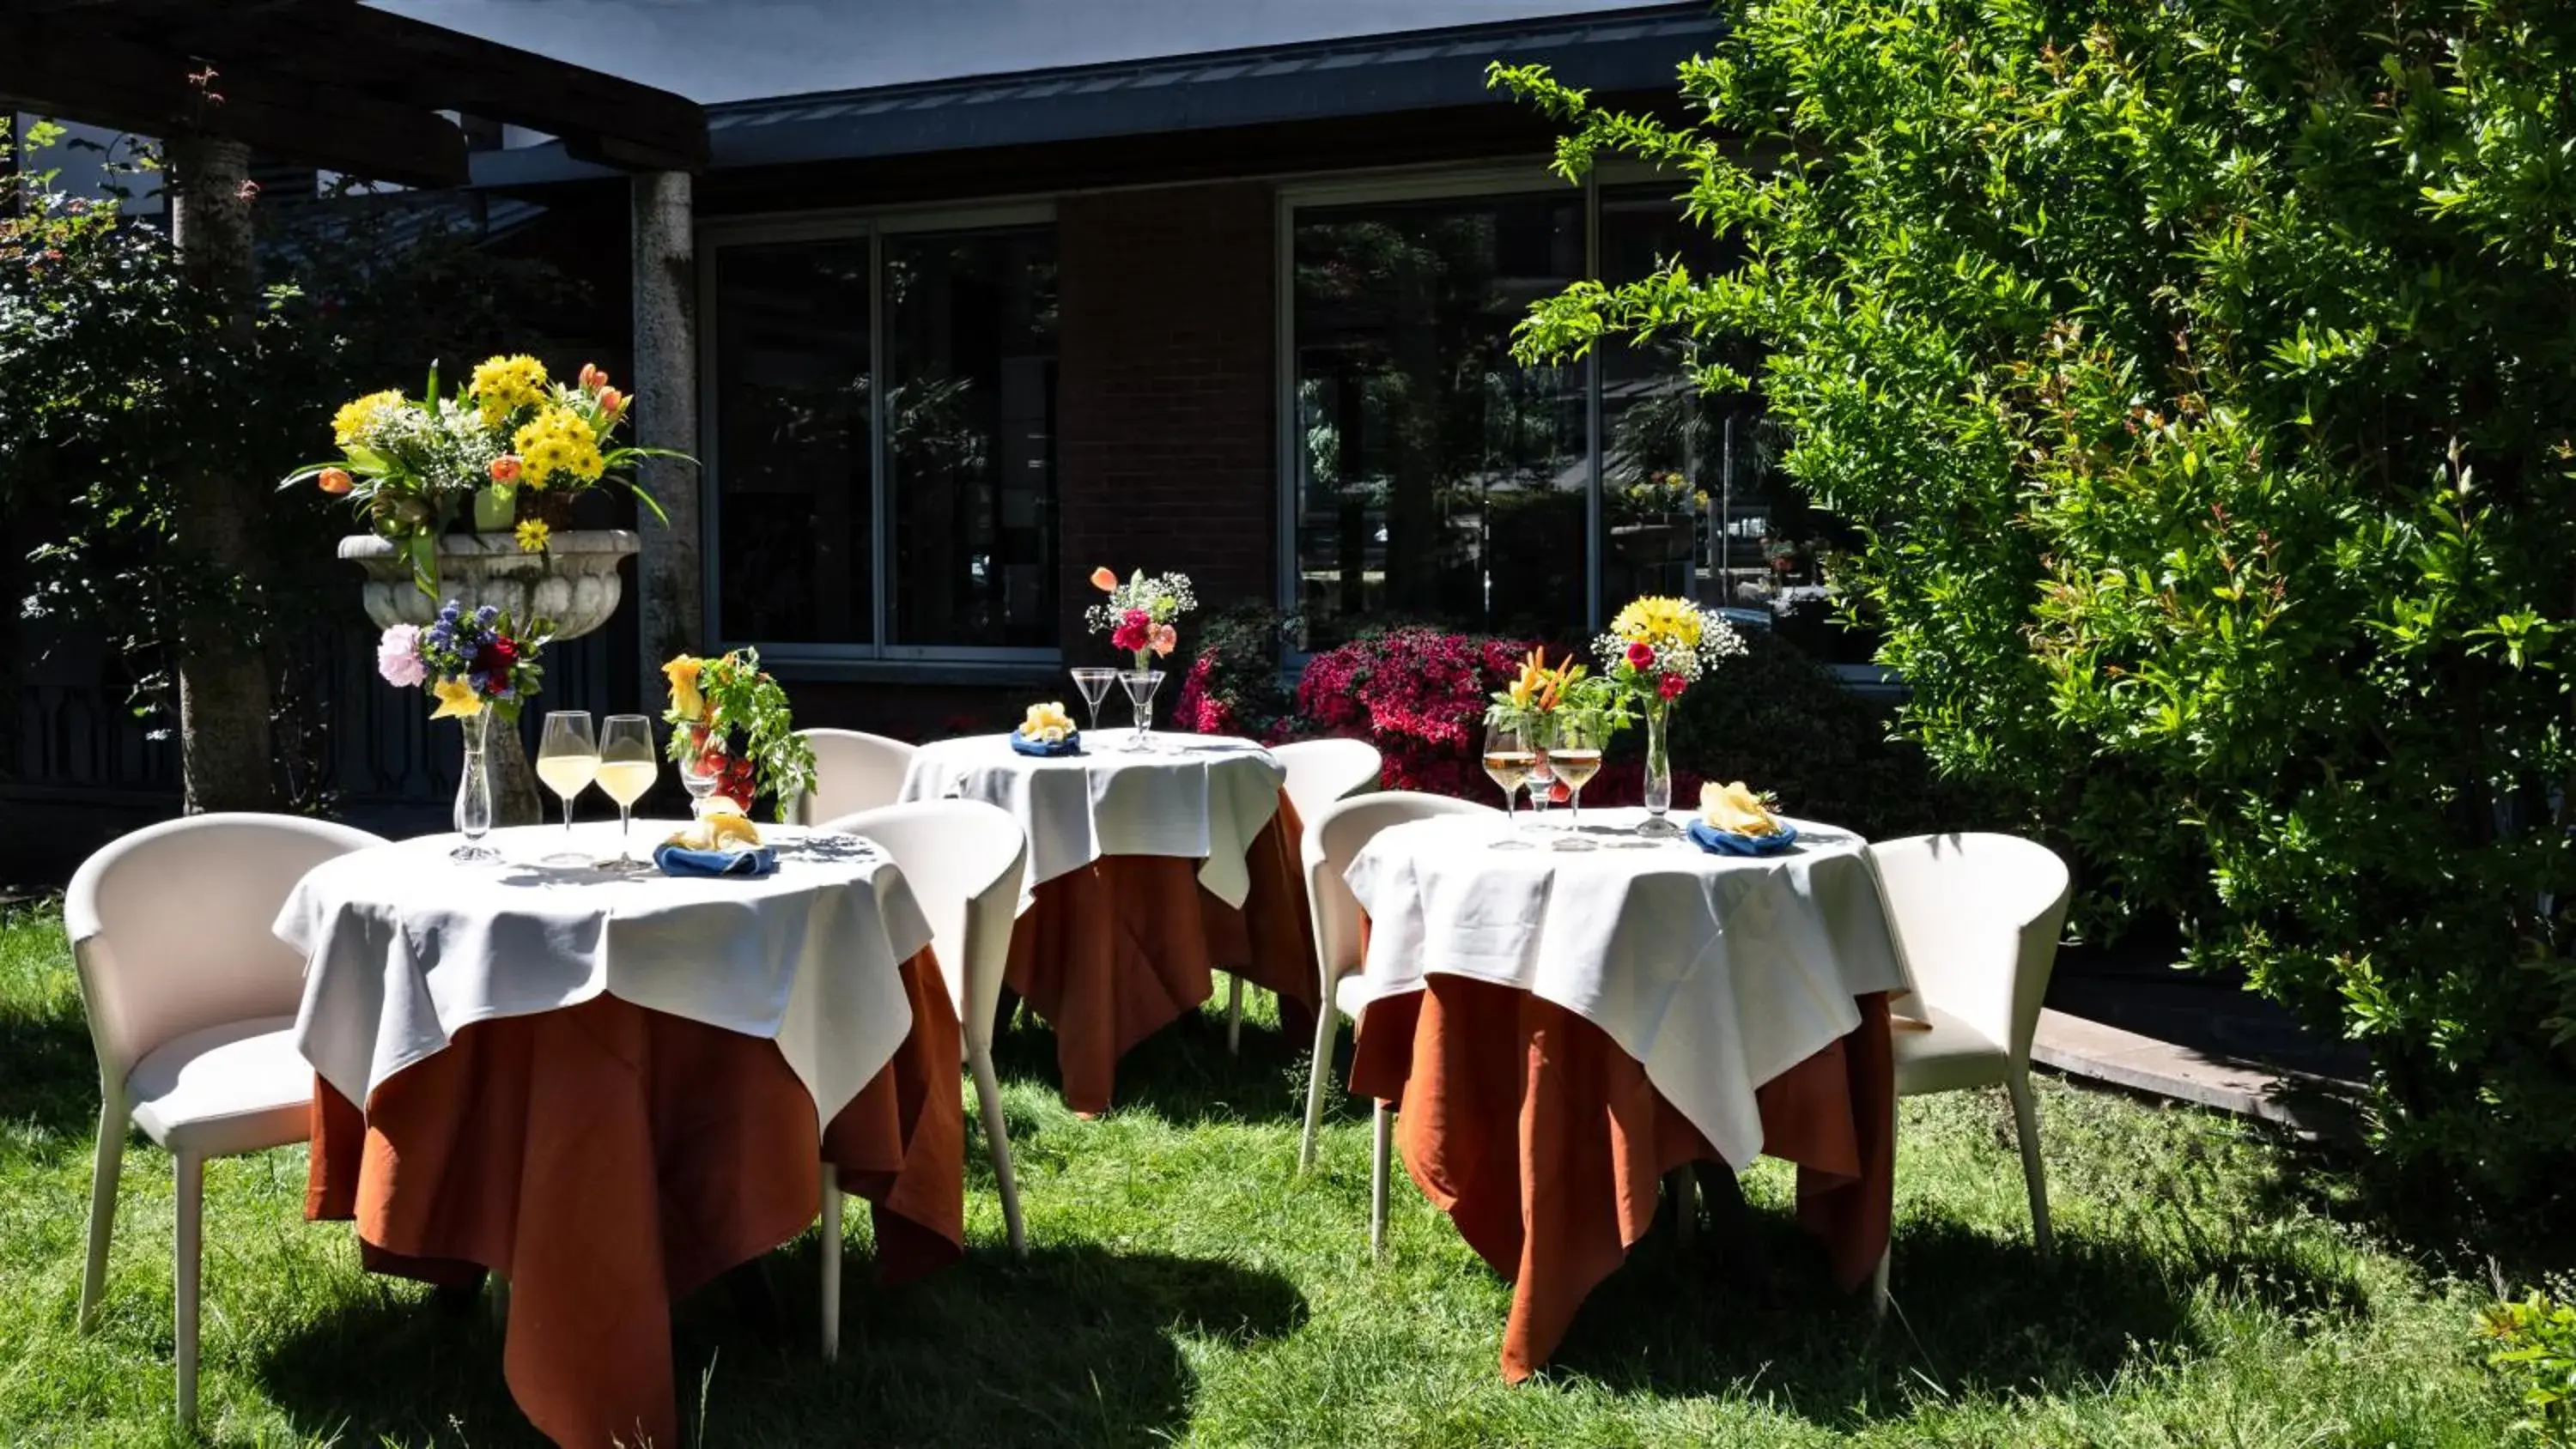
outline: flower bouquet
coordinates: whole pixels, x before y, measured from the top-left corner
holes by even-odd
[[[662,666],[670,687],[668,757],[680,766],[684,782],[709,781],[708,793],[732,801],[746,815],[760,796],[770,798],[776,820],[787,822],[796,799],[814,788],[816,762],[809,742],[796,732],[786,693],[774,678],[760,669],[757,650],[745,649],[710,658],[680,655]]]
[[[434,597],[438,590],[436,540],[465,512],[478,532],[512,532],[521,550],[542,554],[578,494],[608,483],[625,488],[659,519],[663,511],[630,472],[639,459],[685,456],[668,450],[618,445],[614,437],[626,419],[627,400],[597,367],[585,364],[575,384],[554,384],[535,357],[488,358],[452,396],[442,396],[434,366],[419,400],[392,389],[369,394],[341,406],[332,423],[342,457],[298,469],[281,483],[281,489],[312,481],[326,494],[347,497],[373,532],[404,547],[421,591]]]
[[[1108,635],[1113,647],[1132,654],[1138,671],[1149,669],[1151,657],[1167,657],[1177,645],[1176,620],[1197,607],[1191,581],[1184,573],[1170,573],[1149,577],[1138,569],[1123,584],[1109,568],[1095,568],[1089,582],[1109,596],[1105,602],[1090,606],[1086,617],[1091,629]]]
[[[466,841],[451,853],[458,860],[487,861],[496,857],[479,841],[492,825],[491,787],[485,764],[491,724],[497,716],[507,728],[538,692],[543,672],[537,658],[549,640],[552,625],[538,619],[520,626],[489,604],[468,612],[458,601],[449,600],[429,625],[394,624],[383,631],[378,648],[379,675],[398,688],[426,687],[438,703],[430,718],[458,718],[463,735],[464,759],[453,822]]]
[[[1668,470],[1653,473],[1622,488],[1608,490],[1607,499],[1615,516],[1630,519],[1653,519],[1694,512],[1708,508],[1709,496],[1706,491],[1693,487],[1681,472]]]
[[[1675,836],[1681,830],[1665,819],[1671,793],[1668,729],[1670,706],[1693,684],[1708,676],[1728,659],[1746,653],[1746,644],[1722,616],[1685,599],[1650,595],[1630,602],[1614,619],[1610,630],[1595,640],[1595,652],[1604,669],[1600,677],[1609,687],[1614,726],[1625,722],[1632,704],[1648,726],[1643,801],[1650,815],[1640,832],[1649,836]]]

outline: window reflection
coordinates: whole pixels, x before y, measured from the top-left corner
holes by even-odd
[[[1293,232],[1298,598],[1313,648],[1329,647],[1363,624],[1403,617],[1492,630],[1552,629],[1585,615],[1588,468],[1583,370],[1519,366],[1509,355],[1511,330],[1535,300],[1559,291],[1583,273],[1581,198],[1547,195],[1300,209]]]
[[[867,642],[874,632],[870,584],[873,503],[869,435],[869,244],[861,238],[812,243],[727,247],[714,252],[716,324],[714,435],[716,439],[719,631],[725,638],[771,642]]]
[[[891,643],[922,646],[1045,647],[1055,644],[1055,478],[1052,415],[1056,365],[1055,255],[1051,229],[888,235],[883,244],[888,389],[884,402],[890,472]]]

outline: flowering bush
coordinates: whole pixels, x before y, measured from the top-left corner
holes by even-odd
[[[534,620],[522,629],[491,604],[466,613],[458,601],[448,600],[429,626],[397,624],[385,629],[378,644],[378,672],[389,683],[402,688],[427,687],[439,703],[431,718],[470,717],[488,708],[505,723],[515,721],[525,702],[537,693],[543,672],[536,659],[548,640],[551,624]]]
[[[331,424],[342,458],[297,469],[280,488],[312,482],[324,493],[348,498],[375,533],[404,544],[423,593],[437,590],[435,542],[478,491],[489,491],[516,522],[513,535],[523,551],[544,552],[552,527],[539,513],[549,496],[560,501],[607,481],[622,485],[659,518],[660,506],[626,471],[644,457],[681,456],[664,450],[612,445],[615,432],[625,422],[627,400],[600,369],[585,363],[575,384],[554,384],[533,356],[494,356],[475,368],[469,383],[451,396],[441,396],[434,366],[417,402],[394,389],[367,394],[339,407]]]
[[[1477,758],[1481,725],[1491,694],[1508,689],[1525,655],[1536,647],[1532,641],[1452,634],[1425,627],[1404,627],[1366,635],[1311,659],[1296,689],[1299,733],[1354,736],[1371,740],[1385,757],[1381,781],[1387,788],[1418,790],[1475,798],[1490,791]]]
[[[1174,709],[1174,728],[1190,732],[1242,736],[1276,743],[1295,727],[1296,702],[1281,677],[1281,642],[1291,632],[1291,621],[1266,606],[1247,602],[1220,612],[1208,620],[1199,652],[1189,668]]]

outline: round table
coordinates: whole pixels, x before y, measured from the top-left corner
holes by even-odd
[[[1502,1362],[1508,1377],[1525,1377],[1556,1345],[1586,1292],[1617,1266],[1651,1220],[1659,1176],[1694,1159],[1716,1159],[1739,1171],[1764,1151],[1800,1163],[1802,1215],[1825,1236],[1846,1287],[1865,1280],[1885,1244],[1893,1157],[1893,1086],[1885,1000],[1909,986],[1888,930],[1863,840],[1849,832],[1798,820],[1799,841],[1775,855],[1711,855],[1686,839],[1648,840],[1633,833],[1646,814],[1634,808],[1584,811],[1579,834],[1527,828],[1516,838],[1497,815],[1439,816],[1385,829],[1363,848],[1344,875],[1369,923],[1363,970],[1342,1000],[1361,1017],[1351,1079],[1355,1093],[1398,1103],[1407,1169],[1484,1257],[1516,1284]]]
[[[457,862],[453,834],[410,840],[340,856],[309,871],[287,900],[274,931],[308,960],[296,1042],[317,1071],[307,1216],[354,1219],[368,1267],[436,1282],[473,1282],[488,1268],[511,1280],[504,1370],[521,1409],[558,1442],[678,1441],[668,1306],[717,1274],[793,1238],[814,1220],[824,1163],[876,1208],[879,1275],[899,1280],[943,1267],[963,1252],[963,1143],[959,1029],[922,910],[889,856],[864,840],[788,826],[763,826],[780,864],[769,877],[680,877],[541,863],[567,848],[562,827],[494,831],[498,862]],[[577,827],[572,844],[595,860],[617,854],[615,825]],[[673,824],[636,822],[637,850],[662,840]]]
[[[1116,1062],[1135,1045],[1210,999],[1216,964],[1280,995],[1285,1031],[1309,1027],[1319,992],[1298,859],[1302,828],[1283,791],[1285,768],[1258,743],[1242,738],[1156,733],[1147,751],[1128,748],[1122,731],[1085,737],[1083,754],[1061,757],[1020,755],[1005,734],[927,743],[914,753],[901,790],[901,799],[969,798],[997,805],[1019,821],[1031,844],[1005,981],[1055,1032],[1064,1099],[1077,1112],[1096,1115],[1111,1106]]]

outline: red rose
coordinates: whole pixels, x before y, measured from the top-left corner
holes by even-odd
[[[1652,646],[1642,641],[1636,641],[1629,644],[1626,651],[1626,662],[1633,669],[1641,671],[1651,668],[1655,662],[1655,653]]]
[[[1663,676],[1659,684],[1659,695],[1664,700],[1669,701],[1678,697],[1687,688],[1687,681],[1681,674],[1669,673]]]
[[[516,643],[507,636],[495,635],[480,651],[476,664],[478,669],[497,674],[506,674],[517,662],[519,655]]]

